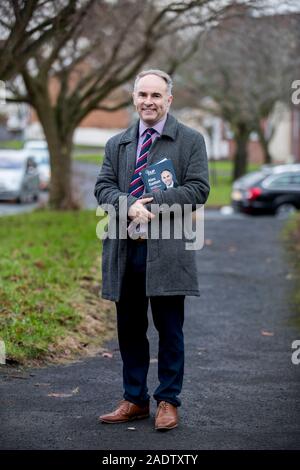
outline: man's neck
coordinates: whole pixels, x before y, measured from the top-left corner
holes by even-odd
[[[166,114],[155,124],[149,125],[149,123],[145,123],[141,118],[139,126],[140,136],[145,130],[149,128],[153,128],[161,135],[163,131],[164,126],[167,119],[167,114]]]

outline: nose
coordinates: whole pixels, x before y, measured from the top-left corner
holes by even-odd
[[[145,98],[145,104],[147,105],[151,105],[152,103],[152,99],[151,95],[147,95]]]

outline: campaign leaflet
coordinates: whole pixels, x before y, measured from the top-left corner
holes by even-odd
[[[149,166],[145,169],[140,172],[140,176],[142,177],[145,187],[145,193],[152,192],[162,190],[166,190],[170,188],[177,187],[178,184],[174,168],[172,161],[166,158],[160,159],[160,161]],[[148,223],[138,223],[131,221],[128,227],[128,231],[129,237],[133,239],[140,238],[148,238]],[[141,196],[142,199],[145,196]]]
[[[145,191],[146,193],[169,189],[170,188],[177,187],[178,185],[174,168],[172,161],[170,159],[164,158],[158,162],[153,164],[149,166],[145,169],[140,172],[140,176],[142,177],[145,187]]]

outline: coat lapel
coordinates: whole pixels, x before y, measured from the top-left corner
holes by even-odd
[[[150,153],[148,159],[148,165],[154,163],[167,155],[164,149],[168,150],[168,144],[170,140],[174,141],[176,136],[178,123],[176,119],[171,115],[169,113],[161,136],[156,139],[153,145],[150,149]]]

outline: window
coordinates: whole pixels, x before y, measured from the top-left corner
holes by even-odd
[[[273,176],[268,180],[270,181],[266,181],[266,186],[271,189],[280,188],[286,187],[291,185],[292,180],[292,176],[289,172],[288,174],[286,174],[278,176]]]
[[[296,173],[292,175],[292,184],[295,188],[295,185],[299,190],[300,188],[300,173]]]

